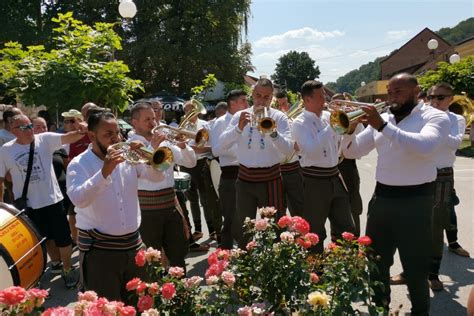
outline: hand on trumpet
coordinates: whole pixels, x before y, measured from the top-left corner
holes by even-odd
[[[250,121],[251,117],[250,112],[244,111],[242,112],[241,112],[239,120],[238,127],[242,132],[244,128]]]
[[[125,161],[121,150],[113,148],[112,146],[109,146],[107,150],[107,154],[105,156],[103,161],[104,161],[103,167],[101,171],[104,178],[106,178],[112,173],[116,166],[124,161]]]
[[[361,117],[361,122],[367,124],[371,125],[373,128],[377,130],[381,128],[384,123],[384,121],[377,110],[377,108],[373,106],[362,106],[360,107],[365,113],[365,115]]]
[[[157,149],[163,141],[165,141],[167,138],[166,134],[159,132],[155,132],[152,137],[150,142],[152,147],[155,149]]]

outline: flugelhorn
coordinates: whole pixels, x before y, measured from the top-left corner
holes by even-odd
[[[381,102],[376,104],[360,102],[352,101],[338,100],[334,100],[329,103],[328,108],[331,113],[330,120],[330,124],[337,134],[341,135],[346,134],[349,132],[351,124],[357,120],[361,117],[365,115],[365,112],[358,107],[363,106],[374,106],[379,113],[387,109],[390,105],[385,102]]]
[[[196,132],[190,131],[184,128],[168,126],[169,125],[160,125],[153,128],[152,133],[153,134],[157,133],[164,130],[168,130],[163,132],[167,136],[167,140],[174,143],[177,142],[178,137],[181,135],[188,139],[194,140],[196,147],[202,147],[206,144],[209,139],[209,133],[204,127]]]
[[[255,104],[252,108],[251,117],[251,127],[256,127],[260,132],[260,133],[265,135],[270,134],[275,130],[276,126],[276,124],[274,120],[270,117],[269,118],[268,110],[266,106],[264,106],[256,111],[255,108]]]
[[[460,95],[456,95],[454,96],[452,101],[449,106],[449,111],[463,116],[466,122],[466,126],[470,126],[474,121],[474,103],[472,99],[470,99],[464,92]]]
[[[145,147],[141,147],[137,149],[131,149],[130,143],[124,142],[120,142],[109,146],[112,148],[121,151],[122,157],[128,162],[132,164],[138,164],[142,163],[151,165],[155,169],[163,171],[168,169],[172,164],[174,159],[172,150],[167,147],[160,147],[153,151]]]

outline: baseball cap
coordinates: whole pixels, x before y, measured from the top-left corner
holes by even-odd
[[[62,112],[61,115],[62,117],[69,118],[81,118],[79,119],[83,120],[83,116],[82,116],[81,112],[75,109],[70,109],[70,110],[66,112]]]

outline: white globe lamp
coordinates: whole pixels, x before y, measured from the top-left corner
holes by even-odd
[[[122,0],[119,5],[118,9],[120,14],[123,18],[132,18],[136,15],[137,11],[137,9],[135,3],[131,0]]]
[[[366,84],[365,80],[364,82],[363,80],[360,85],[362,86],[360,87],[364,87]]]
[[[438,41],[435,39],[430,39],[427,44],[427,46],[430,50],[434,50],[438,48]]]
[[[460,56],[456,53],[452,54],[449,58],[449,62],[452,64],[458,63],[460,60]]]

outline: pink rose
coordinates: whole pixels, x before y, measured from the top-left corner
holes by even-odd
[[[284,228],[288,226],[292,223],[292,220],[290,216],[286,215],[285,215],[278,220],[278,225],[280,228]]]
[[[262,218],[264,219],[260,219],[256,220],[255,225],[255,229],[258,231],[265,231],[268,227],[268,219],[266,218]]]
[[[351,241],[355,239],[355,235],[353,233],[347,232],[343,232],[342,234],[342,238],[348,241]]]
[[[251,316],[253,315],[252,311],[253,311],[252,307],[246,306],[239,308],[238,311],[237,310],[239,316]]]
[[[172,299],[176,293],[175,287],[173,283],[164,283],[162,286],[161,293],[164,299]]]
[[[221,274],[223,270],[227,267],[228,263],[227,261],[218,261],[218,263],[211,265],[207,270],[205,274],[206,279],[207,278],[210,276],[217,276]]]
[[[247,242],[246,249],[248,251],[250,251],[256,247],[256,245],[257,245],[255,240],[250,241],[248,244]]]
[[[18,304],[22,302],[25,298],[27,293],[25,289],[21,287],[17,286],[13,286],[0,291],[0,304],[6,304],[4,305],[10,306]]]
[[[338,247],[336,243],[332,242],[330,242],[327,247],[328,249],[333,250],[334,250]]]
[[[158,294],[160,289],[158,283],[156,282],[152,282],[154,283],[149,284],[148,289],[148,293],[153,296],[157,295]]]
[[[297,238],[296,243],[302,247],[306,249],[310,248],[311,246],[311,241],[309,240],[307,240],[303,238]]]
[[[53,307],[55,308],[50,308],[46,310],[46,311],[42,313],[42,316],[74,316],[74,311],[65,307]]]
[[[136,288],[143,282],[138,278],[133,278],[133,279],[127,282],[126,287],[127,291],[130,291],[138,289]]]
[[[145,250],[142,249],[138,251],[135,257],[135,262],[138,267],[143,267],[145,265],[146,259],[145,254]]]
[[[137,305],[138,310],[141,312],[142,312],[151,308],[152,308],[153,304],[153,299],[152,297],[148,295],[144,295],[144,296],[139,297]]]
[[[193,277],[185,279],[184,281],[184,285],[186,289],[187,289],[199,286],[203,278],[202,278],[198,276],[193,276]]]
[[[227,261],[229,259],[230,255],[230,251],[226,249],[217,248],[215,252],[216,253],[219,260],[223,260]]]
[[[211,253],[208,257],[208,264],[210,265],[214,264],[218,262],[217,253],[218,252],[215,252]]]
[[[147,283],[143,282],[139,283],[136,289],[137,294],[140,294],[144,292],[147,288],[148,287]]]
[[[298,216],[294,216],[296,217],[292,217],[292,228],[302,235],[303,235],[307,234],[310,230],[310,226],[308,222],[304,219]]]
[[[119,315],[122,316],[134,316],[136,315],[136,311],[134,307],[130,306],[124,306],[119,309]]]
[[[92,291],[87,291],[83,293],[81,292],[78,293],[78,300],[81,301],[88,301],[93,302],[97,300],[98,298],[98,296],[96,292]],[[133,281],[132,279],[129,283]],[[136,278],[137,279],[139,280],[140,279]],[[128,282],[127,285],[128,287]]]
[[[358,243],[365,246],[369,246],[372,242],[371,238],[368,236],[363,236],[359,237],[357,241],[358,241]]]
[[[313,283],[318,283],[320,279],[318,275],[316,273],[312,272],[311,274],[310,272],[310,281]]]
[[[219,278],[217,276],[213,275],[212,276],[206,277],[206,284],[208,285],[212,285],[216,284],[219,280]]]
[[[258,212],[262,218],[271,217],[272,217],[276,214],[277,210],[273,207],[263,207],[258,210]]]
[[[161,258],[161,252],[151,247],[150,247],[144,252],[145,258],[145,260],[149,263],[156,262],[160,262]]]
[[[236,279],[233,273],[228,271],[224,271],[221,276],[222,278],[222,279],[227,286],[232,287],[234,284]]]
[[[280,234],[280,239],[284,242],[290,243],[294,242],[294,235],[290,232],[284,232]]]
[[[168,271],[171,276],[176,278],[180,278],[184,276],[184,269],[181,267],[170,267]]]
[[[309,240],[310,241],[312,245],[314,245],[318,244],[319,240],[319,238],[317,234],[313,233],[308,233],[305,235],[305,239]]]

